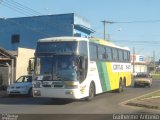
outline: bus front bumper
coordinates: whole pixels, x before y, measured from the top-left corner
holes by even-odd
[[[33,89],[33,96],[35,97],[39,97],[54,98],[60,98],[75,99],[80,99],[84,97],[85,97],[83,93],[78,89],[40,89],[36,88],[38,89]]]

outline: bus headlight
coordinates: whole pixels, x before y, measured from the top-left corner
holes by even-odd
[[[74,89],[78,88],[78,85],[65,85],[65,88],[68,89]]]
[[[74,89],[78,88],[78,84],[80,84],[78,82],[68,81],[66,81],[65,84],[65,88],[68,89]]]

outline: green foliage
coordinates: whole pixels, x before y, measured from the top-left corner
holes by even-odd
[[[151,74],[153,80],[160,80],[160,74],[158,73],[159,74],[155,73],[157,74]]]

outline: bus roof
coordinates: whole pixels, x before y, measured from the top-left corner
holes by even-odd
[[[81,40],[86,41],[88,41],[88,38],[76,37],[71,37],[66,36],[62,37],[56,37],[46,38],[38,40],[38,42],[54,42],[67,41],[83,41]]]
[[[130,50],[128,47],[124,47],[117,45],[116,45],[113,43],[109,41],[103,39],[97,38],[90,38],[90,41],[95,43],[103,45],[112,47],[122,49],[131,51]]]
[[[94,43],[103,45],[112,47],[126,50],[131,50],[127,47],[123,47],[116,45],[113,43],[109,41],[104,40],[99,38],[90,38],[76,37],[62,36],[64,37],[54,37],[46,38],[38,40],[38,42],[55,42],[70,41],[89,41]]]

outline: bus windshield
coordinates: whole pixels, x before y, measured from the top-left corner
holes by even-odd
[[[35,73],[36,71],[36,76],[42,76],[38,78],[36,79],[38,80],[43,80],[64,81],[74,81],[78,80],[78,76],[77,74],[79,70],[78,69],[79,61],[79,57],[74,55],[56,55],[52,56],[38,56],[36,59],[36,66]]]
[[[62,54],[66,53],[64,54],[68,53],[73,54],[77,52],[77,48],[78,44],[77,46],[78,43],[73,41],[71,42],[38,42],[37,45],[36,53],[51,53]]]

